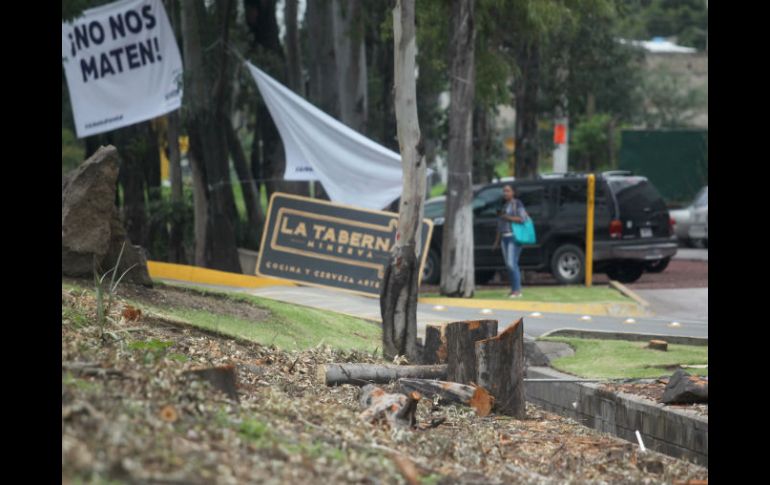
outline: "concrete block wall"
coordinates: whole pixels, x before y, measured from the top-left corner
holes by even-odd
[[[623,393],[614,393],[601,389],[600,385],[591,383],[548,383],[526,382],[525,387],[526,399],[548,411],[571,418],[594,429],[637,443],[635,431],[639,430],[645,446],[650,449],[708,467],[708,418],[694,413],[671,408],[658,403],[654,403]],[[527,378],[568,378],[572,377],[547,367],[528,367]]]

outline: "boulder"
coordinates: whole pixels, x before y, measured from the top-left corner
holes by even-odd
[[[62,179],[62,274],[69,276],[93,276],[94,267],[101,274],[114,267],[121,247],[126,243],[119,270],[120,274],[133,264],[138,263],[123,279],[151,286],[151,280],[147,271],[146,260],[142,251],[133,246],[127,236],[115,205],[117,179],[119,168],[119,156],[116,148],[112,146],[102,147],[73,172]]]
[[[686,372],[680,369],[675,372],[669,380],[661,400],[665,404],[681,404],[708,403],[708,382],[707,378],[692,376]]]

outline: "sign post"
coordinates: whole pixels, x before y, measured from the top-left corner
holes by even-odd
[[[595,188],[595,175],[589,173],[587,183],[587,213],[586,236],[586,260],[585,283],[586,287],[591,287],[592,283],[593,261],[593,247],[594,225]]]

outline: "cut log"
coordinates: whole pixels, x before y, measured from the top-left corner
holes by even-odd
[[[438,396],[443,402],[458,403],[463,404],[474,408],[479,416],[486,416],[490,414],[493,406],[494,398],[484,389],[480,387],[461,384],[452,382],[433,380],[403,378],[398,380],[397,385],[398,390],[404,393],[417,392],[426,397],[431,397]]]
[[[494,410],[498,413],[521,418],[525,418],[524,370],[523,319],[520,319],[498,336],[475,342],[475,352],[478,364],[477,365],[476,383],[491,393],[495,400]]]
[[[329,386],[348,384],[362,386],[372,383],[387,383],[402,378],[445,379],[446,375],[447,365],[418,366],[420,365],[407,366],[349,363],[337,364],[320,365],[317,370],[317,377],[319,381]]]
[[[443,364],[447,362],[447,349],[445,332],[446,324],[430,324],[426,326],[426,334],[421,363],[424,364]]]
[[[650,340],[648,346],[648,348],[656,350],[664,351],[668,351],[667,350],[668,343],[666,341],[662,340]]]
[[[369,384],[362,388],[359,403],[364,410],[359,416],[360,420],[370,423],[385,421],[392,427],[405,427],[414,428],[416,424],[415,416],[417,404],[421,398],[420,393],[415,391],[407,394],[393,393],[387,393],[382,388]]]
[[[475,321],[464,321],[448,323],[445,330],[447,354],[447,380],[463,384],[468,384],[476,382],[476,374],[477,362],[474,343],[481,340],[496,336],[498,323],[496,320],[479,320]]]

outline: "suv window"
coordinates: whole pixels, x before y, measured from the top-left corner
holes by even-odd
[[[515,189],[516,198],[522,202],[529,216],[536,220],[545,215],[545,187],[541,186],[520,186]]]
[[[473,200],[473,208],[475,216],[480,217],[496,217],[502,200],[502,186],[498,186],[485,189],[479,192]]]
[[[658,192],[646,179],[638,177],[628,177],[622,179],[610,180],[609,184],[615,196],[619,206],[623,212],[630,212],[633,216],[642,209],[646,207],[658,211],[666,211],[666,206],[661,196]]]
[[[582,219],[586,217],[587,203],[587,183],[577,184],[564,184],[559,187],[558,206],[558,217],[578,217]],[[608,212],[606,190],[604,184],[597,182],[595,186],[594,204],[596,217],[604,216]]]

